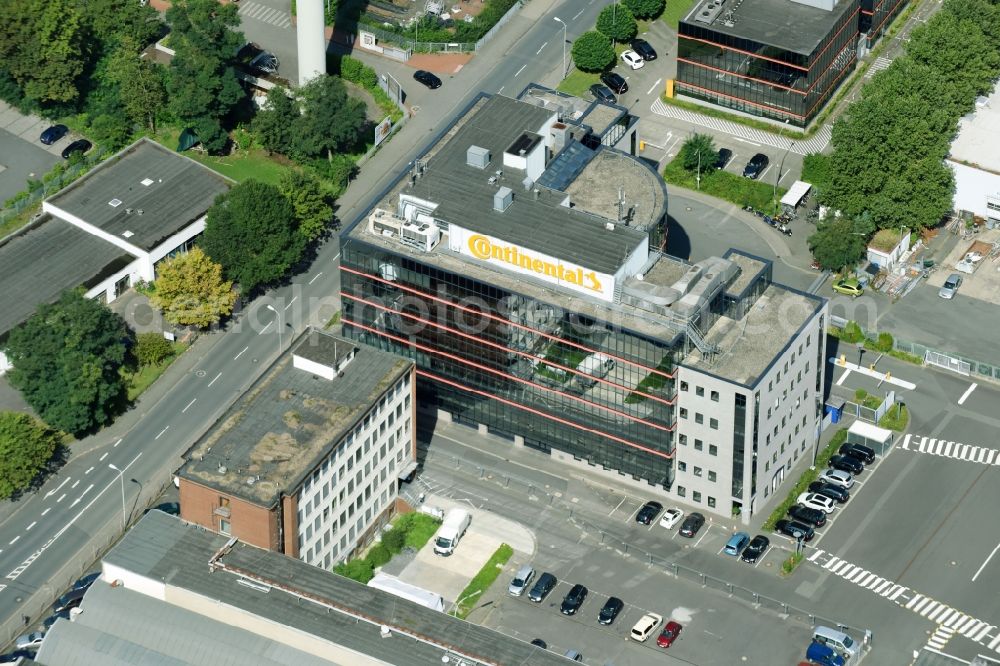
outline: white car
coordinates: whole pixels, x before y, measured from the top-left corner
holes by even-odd
[[[633,71],[644,67],[645,63],[644,59],[633,50],[629,49],[622,52],[621,57],[622,61],[628,65]]]
[[[659,626],[662,622],[662,616],[657,615],[652,613],[648,613],[641,618],[633,627],[630,634],[631,639],[640,642],[645,641]]]
[[[809,508],[820,510],[827,514],[833,513],[835,507],[835,503],[833,499],[817,493],[804,492],[797,498],[797,502]]]
[[[685,514],[681,509],[673,507],[666,510],[661,518],[659,523],[662,528],[671,529],[678,524]]]
[[[846,489],[852,488],[854,484],[854,480],[851,474],[842,470],[828,469],[819,476],[819,480],[839,486]]]

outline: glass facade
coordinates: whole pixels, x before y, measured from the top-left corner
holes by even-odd
[[[906,5],[906,0],[861,0],[861,8],[859,24],[860,32],[869,36],[870,40],[874,41],[884,33],[889,23],[901,10]]]
[[[525,445],[544,451],[555,449],[587,461],[669,489],[673,483],[674,380],[677,351],[667,342],[655,339],[432,266],[352,238],[343,247],[341,264],[344,335],[416,360],[421,402],[450,413],[455,421],[472,425],[485,424],[494,434],[523,437]]]
[[[816,115],[855,63],[859,11],[845,13],[811,54],[807,56],[763,43],[718,32],[709,26],[682,21],[679,26],[676,88],[678,92],[722,106],[804,127]]]
[[[746,394],[736,393],[734,397],[733,457],[732,468],[732,494],[734,499],[743,500],[744,466],[746,434]]]

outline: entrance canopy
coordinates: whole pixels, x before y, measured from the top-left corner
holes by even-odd
[[[786,193],[781,200],[781,205],[793,208],[797,207],[804,196],[808,193],[811,188],[811,184],[803,181],[795,181]]]

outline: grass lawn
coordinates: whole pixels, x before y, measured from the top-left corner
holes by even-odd
[[[697,0],[667,0],[665,8],[660,18],[675,31],[678,29],[680,19],[684,17],[693,6]]]
[[[513,548],[504,543],[496,551],[458,597],[457,607],[449,613],[461,619],[465,619],[477,603],[503,570],[503,567],[513,554]]]
[[[159,364],[140,367],[134,374],[126,373],[127,385],[127,397],[130,403],[135,401],[142,393],[152,385],[155,381],[184,351],[188,347],[187,343],[179,342],[173,342],[174,350],[173,354]]]
[[[436,532],[443,522],[429,515],[415,512],[402,515],[397,521],[395,527],[404,530],[406,535],[405,545],[416,550],[420,550]]]
[[[879,422],[880,427],[889,429],[897,432],[901,432],[906,429],[909,419],[908,408],[898,403],[889,409]]]
[[[599,83],[599,75],[596,73],[587,73],[575,69],[558,85],[557,89],[562,92],[579,97],[585,97],[589,95],[589,87],[595,83]]]
[[[203,164],[238,182],[251,178],[264,182],[277,185],[281,177],[290,167],[279,164],[264,153],[258,150],[245,155],[241,154],[220,157],[210,156],[194,151],[188,151],[186,154]]]
[[[775,215],[780,209],[780,200],[787,188],[777,187],[776,194],[773,184],[747,178],[723,170],[709,169],[701,171],[700,192],[731,202],[740,206],[751,205],[755,208]],[[680,154],[664,167],[663,176],[667,183],[693,190],[698,189],[696,174],[683,168]]]

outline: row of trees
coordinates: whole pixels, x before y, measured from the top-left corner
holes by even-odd
[[[583,34],[574,41],[572,48],[573,63],[582,71],[589,72],[603,71],[613,64],[616,56],[613,44],[627,42],[635,37],[638,31],[637,19],[651,19],[661,14],[665,6],[665,0],[622,0],[606,7],[600,12],[596,24],[596,29]]]

